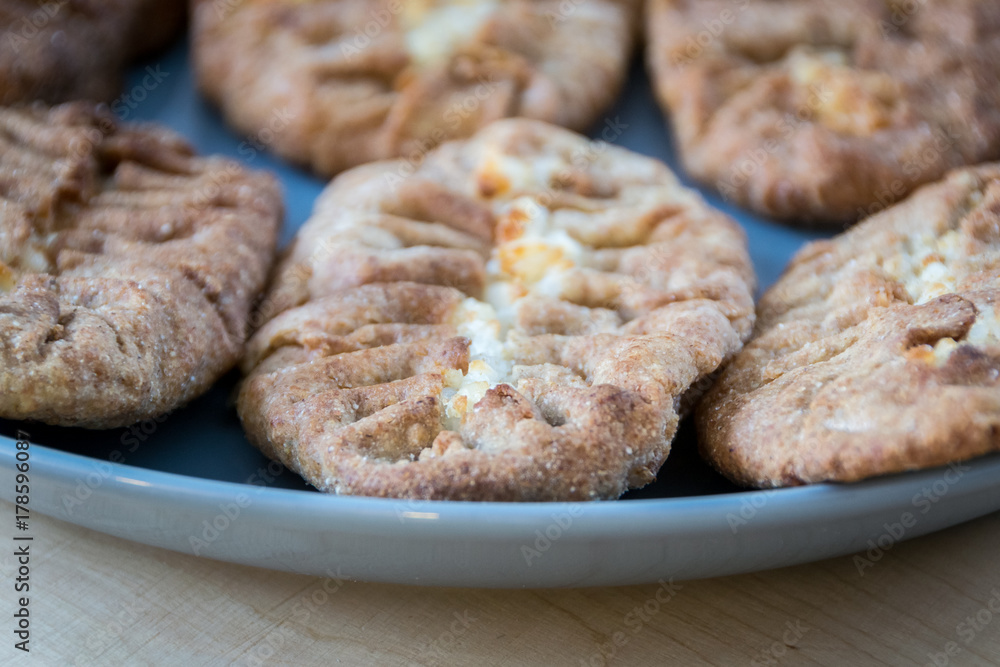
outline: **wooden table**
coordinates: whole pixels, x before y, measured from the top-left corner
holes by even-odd
[[[674,584],[673,590],[658,586],[570,590],[508,591],[421,588],[346,582],[275,572],[196,558],[125,541],[37,515],[31,518],[30,660],[37,665],[346,665],[752,665],[1000,665],[1000,517],[999,513],[898,546],[860,576],[851,556],[757,574]],[[0,665],[28,663],[27,656],[13,648],[16,558],[4,547]],[[0,516],[13,516],[13,507],[0,501]]]

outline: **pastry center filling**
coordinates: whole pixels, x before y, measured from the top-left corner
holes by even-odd
[[[889,125],[894,108],[901,95],[898,82],[881,72],[852,69],[844,52],[833,50],[813,52],[795,50],[788,56],[792,81],[810,91],[806,104],[821,124],[844,134],[854,136],[867,136],[879,129]]]
[[[402,24],[406,34],[407,49],[417,66],[428,66],[447,61],[456,52],[463,42],[474,38],[498,7],[497,0],[408,0],[403,4]]]
[[[924,304],[942,295],[955,292],[957,288],[957,279],[950,267],[961,260],[963,255],[959,233],[953,230],[938,237],[925,236],[912,239],[906,249],[884,260],[883,267],[892,278],[901,283],[915,305]]]
[[[952,230],[938,237],[929,236],[919,237],[910,241],[908,251],[899,253],[883,261],[883,267],[891,277],[903,285],[913,304],[921,305],[943,295],[958,292],[958,277],[952,268],[966,257],[958,230]],[[977,303],[978,313],[975,322],[960,342],[947,337],[938,341],[933,348],[933,358],[936,364],[943,364],[961,342],[977,346],[1000,344],[1000,319],[997,315],[995,303],[992,307]]]
[[[0,261],[0,293],[6,293],[12,290],[17,280],[14,270],[1,260]]]
[[[27,273],[50,273],[53,268],[48,256],[48,247],[56,239],[56,234],[50,234],[48,238],[40,238],[33,234],[21,248],[16,248],[12,254],[0,252],[0,293],[6,293],[12,290],[21,275]]]
[[[470,339],[469,372],[463,376],[457,372],[446,378],[448,385],[444,394],[446,427],[456,431],[461,420],[491,388],[504,383],[513,384],[514,361],[507,341],[510,330],[515,327],[517,303],[531,294],[559,297],[562,278],[568,271],[583,264],[587,248],[554,224],[552,213],[536,196],[523,195],[497,200],[496,242],[487,265],[487,282],[484,293],[485,301],[467,297],[456,313],[454,321],[459,334]],[[492,183],[503,182],[503,191],[538,190],[538,184],[547,184],[558,165],[554,162],[548,165],[528,164],[506,157],[504,162],[488,161],[481,166],[478,176],[481,184],[486,177]]]

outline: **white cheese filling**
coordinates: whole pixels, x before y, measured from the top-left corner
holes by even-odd
[[[460,335],[470,339],[470,359],[468,371],[464,376],[457,372],[446,378],[447,386],[443,395],[445,402],[444,419],[449,430],[457,430],[463,417],[483,397],[490,388],[509,380],[511,372],[511,363],[506,353],[503,337],[503,328],[494,308],[489,304],[470,297],[464,300],[455,314],[455,324]]]
[[[949,267],[960,261],[965,255],[963,251],[959,232],[952,230],[938,238],[928,236],[915,239],[910,244],[914,251],[896,255],[884,261],[883,267],[891,277],[901,283],[915,305],[921,305],[943,295],[956,292],[958,288],[958,278]],[[996,312],[996,306],[990,307],[977,304],[979,312],[973,325],[960,342],[950,338],[942,338],[933,347],[933,362],[938,365],[944,364],[952,352],[963,343],[978,346],[1000,344],[1000,320]]]
[[[911,242],[912,252],[900,253],[884,261],[883,267],[891,276],[902,284],[915,305],[923,304],[945,294],[952,293],[956,290],[956,276],[948,267],[963,257],[960,238],[957,231],[952,230],[938,238],[928,236],[915,239]]]
[[[25,273],[51,273],[52,267],[47,253],[50,247],[58,238],[58,234],[50,233],[44,237],[32,236],[22,250],[17,254],[5,258],[5,254],[0,251],[0,293],[5,293],[11,291],[17,282],[19,275]]]
[[[12,268],[11,268],[0,259],[0,294],[9,292],[14,288],[17,278]]]
[[[470,361],[468,373],[461,377],[457,373],[447,378],[448,386],[444,393],[446,427],[457,431],[462,419],[490,389],[504,383],[512,384],[513,363],[507,339],[508,333],[515,325],[517,303],[530,294],[559,295],[561,280],[569,270],[584,264],[588,248],[554,225],[551,212],[533,196],[519,196],[512,200],[497,201],[496,243],[487,266],[487,283],[483,301],[467,297],[456,313],[454,321],[459,334],[470,339]],[[537,189],[539,183],[549,183],[547,171],[556,169],[558,165],[531,165],[503,155],[504,160],[490,159],[479,172],[487,170],[491,179],[516,184],[519,189]]]
[[[462,42],[473,38],[498,8],[498,2],[494,0],[406,0],[403,7],[402,19],[408,52],[418,66],[427,66],[447,61],[458,49]]]

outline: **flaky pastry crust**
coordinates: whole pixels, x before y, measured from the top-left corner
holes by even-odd
[[[541,122],[519,119],[496,122],[467,141],[448,142],[429,154],[414,174],[405,160],[374,163],[346,172],[331,183],[280,264],[261,311],[274,316],[249,341],[238,407],[251,441],[320,489],[336,493],[415,498],[507,501],[612,498],[652,480],[666,457],[680,416],[719,365],[738,350],[752,328],[754,278],[741,229],[682,186],[661,163]]]
[[[843,224],[877,213],[922,184],[939,179],[949,169],[1000,157],[1000,4],[967,0],[904,1],[900,0],[651,0],[647,6],[650,70],[662,105],[669,113],[685,168],[695,177],[720,190],[725,197],[764,214],[798,224]]]
[[[591,0],[576,4],[553,0],[250,0],[221,7],[215,0],[199,0],[193,10],[193,54],[201,90],[220,107],[229,123],[290,161],[306,164],[326,176],[374,160],[408,156],[417,161],[431,148],[445,140],[467,137],[492,120],[513,116],[536,118],[583,131],[614,101],[625,77],[638,12],[636,0]]]
[[[703,455],[728,477],[744,484],[766,487],[834,480],[855,481],[871,476],[942,465],[1000,449],[1000,232],[1000,165],[992,164],[953,172],[940,183],[923,187],[901,204],[871,218],[836,239],[811,243],[797,254],[783,276],[760,300],[755,336],[724,371],[698,408],[699,441]]]
[[[75,102],[52,108],[40,106],[0,108],[0,418],[38,420],[57,425],[111,428],[166,413],[201,393],[241,357],[251,305],[266,281],[281,220],[281,196],[276,182],[267,175],[249,172],[228,159],[195,157],[188,145],[172,133],[154,127],[120,125],[106,108]]]

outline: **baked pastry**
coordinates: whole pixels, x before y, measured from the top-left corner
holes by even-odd
[[[887,207],[923,183],[938,180],[948,169],[1000,157],[1000,4],[973,0],[936,0],[932,2],[893,0],[760,0],[651,0],[648,4],[649,64],[660,102],[669,112],[685,169],[729,198],[762,214],[800,224],[850,223]]]
[[[214,0],[197,0],[193,6],[193,56],[201,90],[220,107],[229,124],[291,161],[308,165],[321,174],[330,175],[373,160],[407,156],[415,167],[432,147],[448,139],[467,137],[494,119],[522,115],[584,131],[615,99],[625,77],[638,11],[637,0],[593,0],[573,4],[556,0],[256,0],[228,4],[223,12]]]
[[[264,284],[274,254],[282,207],[279,188],[269,175],[248,172],[234,162],[219,158],[198,158],[178,136],[156,127],[119,125],[107,109],[81,102],[50,108],[39,106],[0,108],[0,418],[40,420],[55,425],[112,428],[168,412],[204,391],[241,357],[250,307]]]
[[[651,481],[664,461],[679,420],[717,367],[738,350],[752,328],[754,278],[741,229],[680,184],[661,163],[538,121],[513,119],[496,122],[466,141],[449,142],[430,152],[413,175],[401,179],[406,160],[382,161],[354,169],[333,180],[281,263],[261,311],[275,315],[249,341],[238,408],[251,441],[323,491],[374,496],[501,501],[612,498]]]
[[[1000,164],[953,171],[941,183],[925,186],[902,203],[863,222],[842,236],[808,245],[797,254],[781,279],[760,300],[755,336],[725,370],[698,408],[699,443],[704,456],[730,479],[764,488],[834,480],[853,481],[877,475],[942,465],[1000,449],[1000,171]]]
[[[119,94],[123,69],[133,59],[152,52],[166,45],[180,30],[186,11],[186,3],[173,0],[55,0],[48,2],[28,2],[24,0],[0,0],[0,106],[39,100],[55,103],[81,99],[109,102]]]

